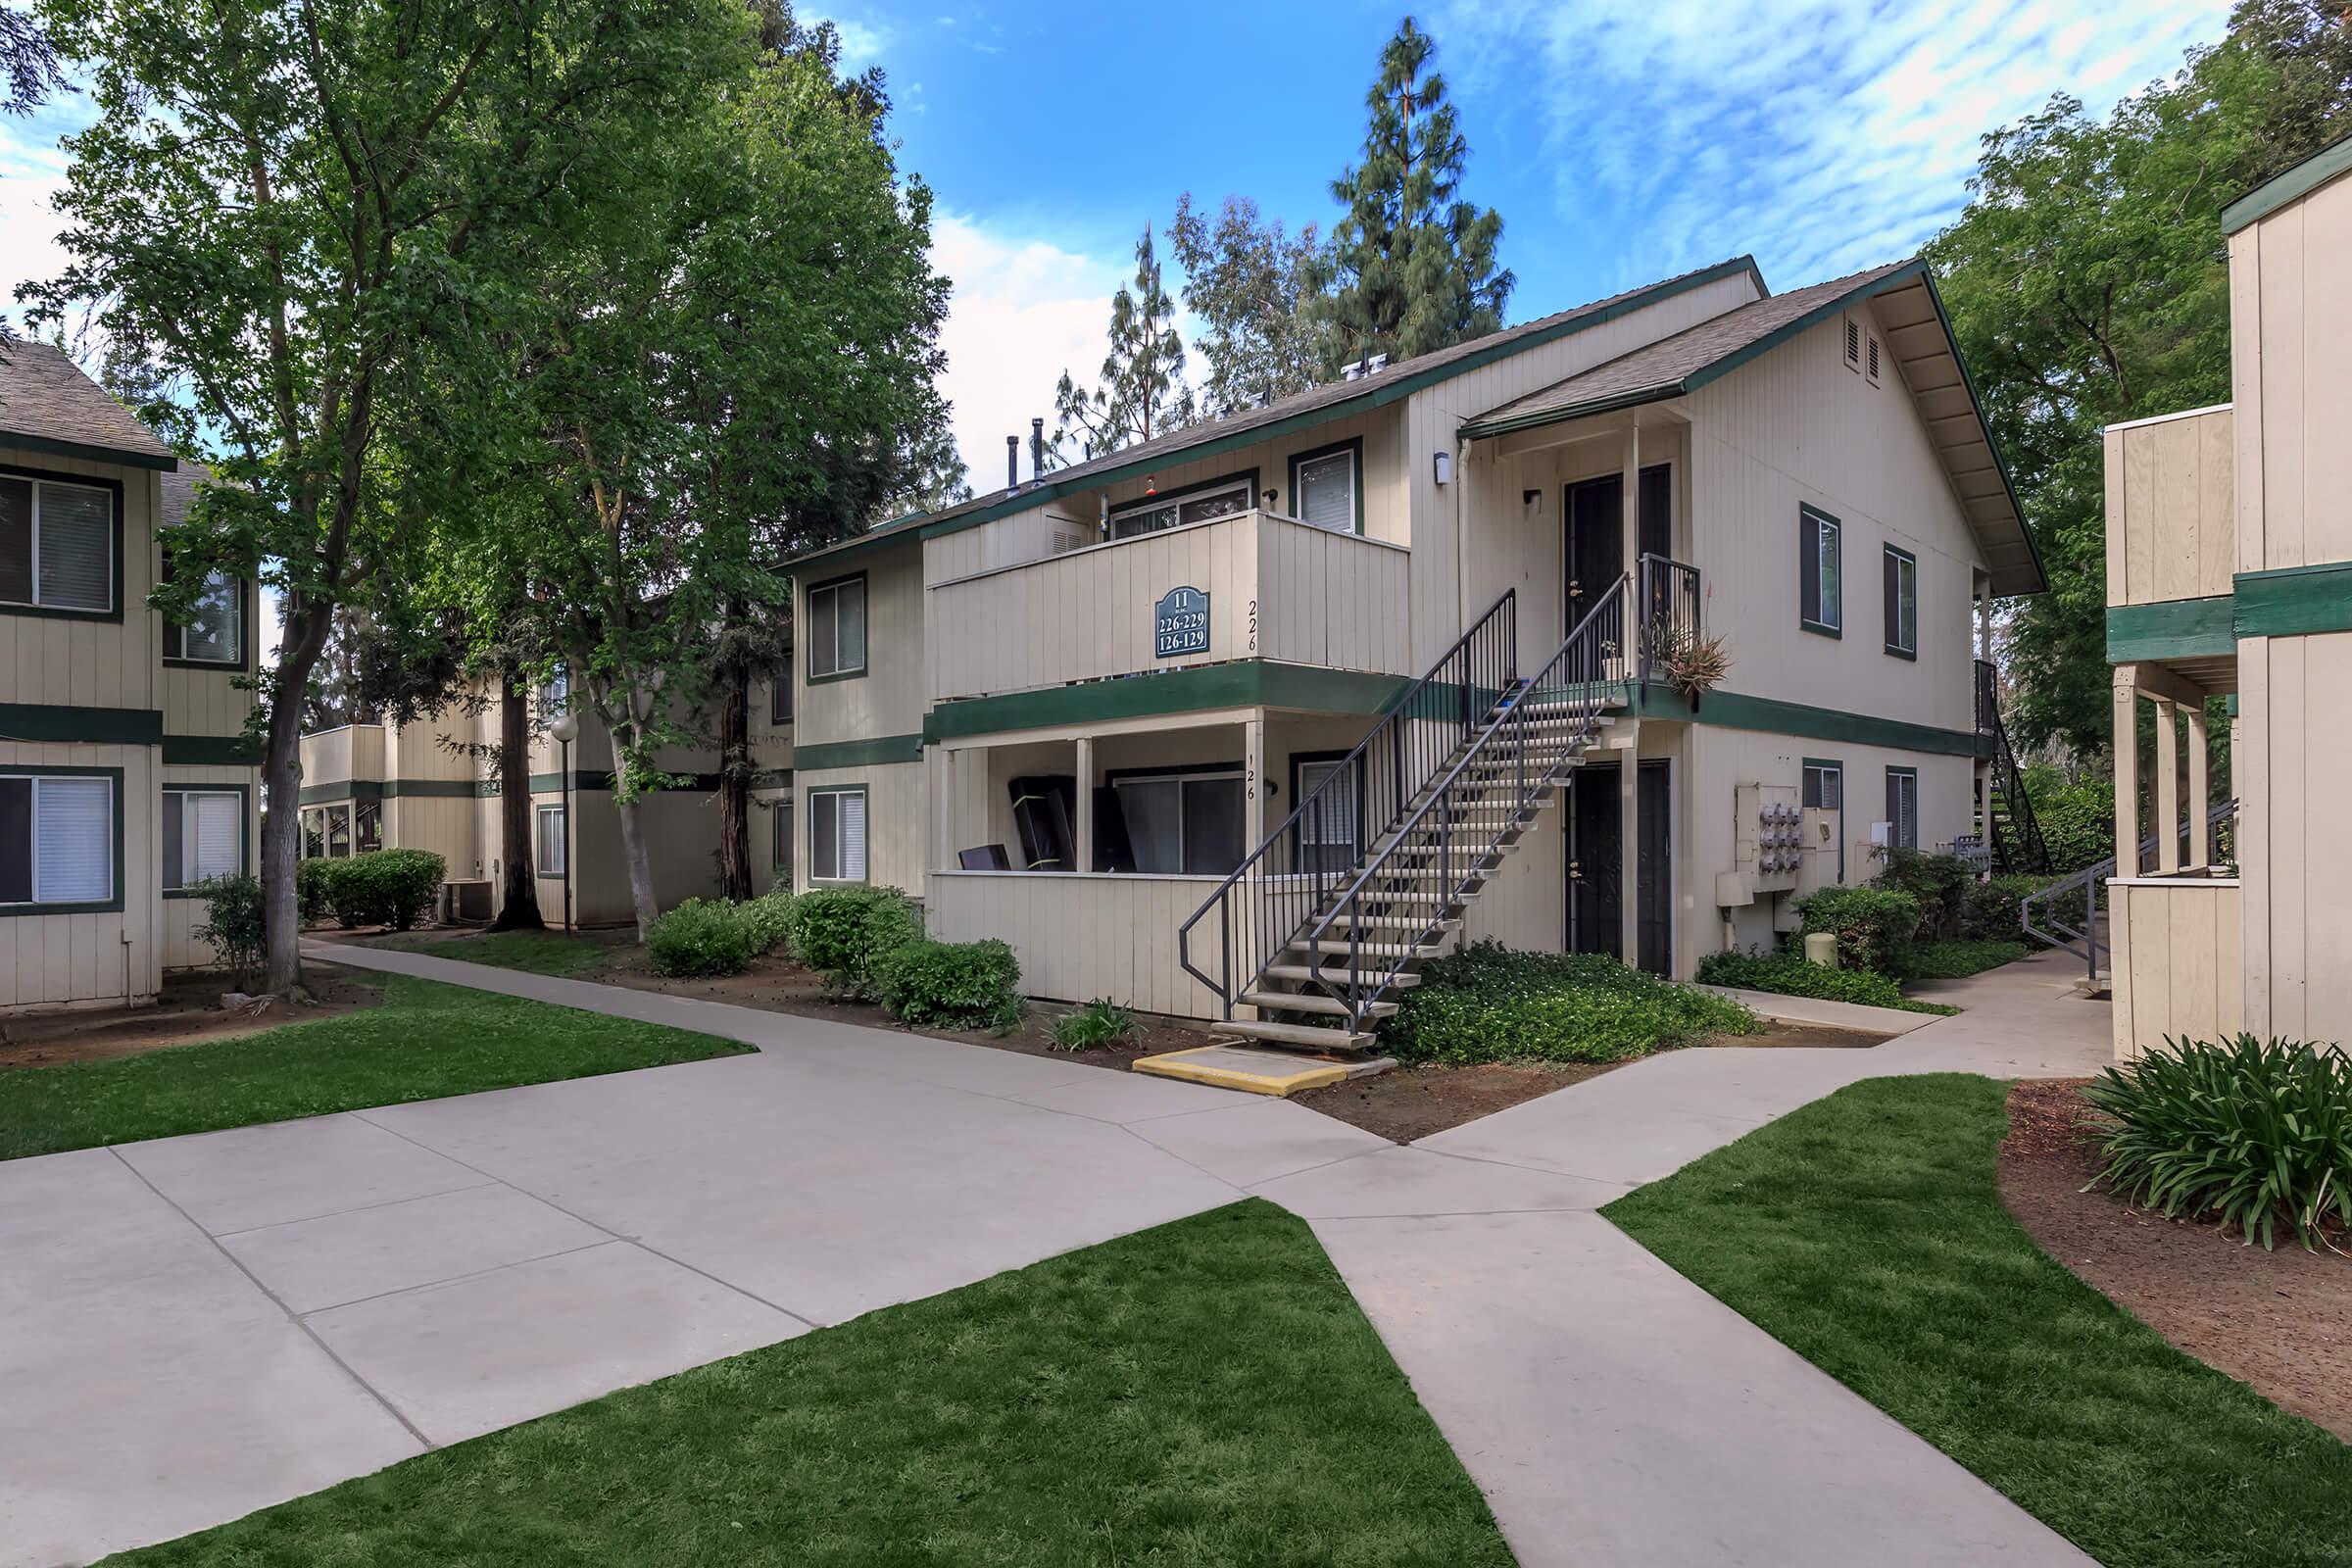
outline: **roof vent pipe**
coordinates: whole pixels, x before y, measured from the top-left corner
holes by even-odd
[[[1366,367],[1366,374],[1376,373],[1388,367],[1390,356],[1386,353],[1371,355]]]
[[[1017,466],[1019,441],[1017,435],[1007,434],[1006,439],[1006,457],[1007,492],[1016,491],[1018,487]]]
[[[1046,442],[1044,432],[1044,419],[1040,416],[1033,416],[1031,422],[1030,447],[1033,482],[1042,482],[1046,450]]]

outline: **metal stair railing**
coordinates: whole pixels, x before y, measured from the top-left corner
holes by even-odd
[[[1986,812],[1996,868],[2005,872],[2045,872],[2049,863],[2046,842],[2036,820],[1999,710],[1997,670],[1991,661],[1974,661],[1977,729],[1990,742],[1992,755]]]
[[[2085,958],[2087,977],[2095,981],[2109,945],[2102,934],[2105,928],[2104,900],[2107,879],[2118,874],[2119,858],[2110,857],[2020,899],[2020,925],[2031,937]],[[2239,803],[2233,799],[2210,807],[2206,819],[2208,832],[2235,820]],[[2142,839],[2136,847],[2132,875],[2138,875],[2142,863],[2155,853],[2163,836],[2161,831]],[[2185,817],[2176,828],[2176,840],[2185,848],[2191,824]]]
[[[1369,846],[1389,837],[1424,788],[1517,682],[1516,597],[1508,589],[1388,710],[1365,736],[1178,928],[1180,964],[1216,997],[1229,1019],[1238,997],[1253,988],[1314,914],[1350,883]],[[1214,942],[1214,954],[1195,952],[1203,936]]]
[[[1505,850],[1505,839],[1525,830],[1524,818],[1572,757],[1579,756],[1597,730],[1605,706],[1625,676],[1623,651],[1629,647],[1631,577],[1623,574],[1585,615],[1538,675],[1502,695],[1486,724],[1421,794],[1420,802],[1323,914],[1298,939],[1320,972],[1322,944],[1343,921],[1348,933],[1346,964],[1322,983],[1348,1004],[1349,1026],[1360,1029],[1367,1011],[1413,962],[1416,951],[1443,927],[1473,876]],[[1383,929],[1378,954],[1366,953],[1363,919],[1372,908],[1421,908],[1420,923]],[[1393,883],[1401,879],[1437,890],[1402,906]],[[1507,757],[1509,777],[1493,777],[1491,768],[1471,772],[1473,762]],[[1568,726],[1556,734],[1531,737],[1531,727],[1564,719]],[[1531,751],[1539,746],[1551,760],[1531,767]]]

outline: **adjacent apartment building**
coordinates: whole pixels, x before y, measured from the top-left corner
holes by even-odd
[[[1980,702],[1992,598],[2039,591],[2042,576],[1926,266],[1910,260],[1777,296],[1744,257],[1398,364],[1361,364],[1337,382],[1203,423],[804,556],[793,563],[799,666],[792,806],[802,838],[794,884],[889,883],[921,895],[936,934],[1010,940],[1034,994],[1072,1001],[1097,996],[1305,1044],[1362,1032],[1426,956],[1462,938],[1609,955],[1683,977],[1710,951],[1771,942],[1805,890],[1875,875],[1890,846],[1974,850],[1995,826],[1985,808],[1990,731]],[[1680,659],[1712,637],[1729,653],[1729,675],[1693,698],[1671,685]]]
[[[208,877],[257,869],[259,747],[242,734],[252,699],[237,680],[252,669],[257,599],[253,582],[220,576],[208,583],[205,608],[188,625],[170,625],[145,603],[164,566],[156,529],[184,517],[200,476],[52,346],[0,340],[0,1011],[130,1004],[155,998],[166,970],[208,964],[213,955],[193,934],[206,908],[188,890]]]
[[[2112,426],[2105,433],[2108,566],[2107,651],[2114,674],[2118,874],[2108,886],[2116,1053],[2127,1059],[2173,1039],[2255,1035],[2333,1041],[2352,1033],[2352,918],[2341,894],[2352,874],[2352,838],[2331,806],[2352,765],[2352,138],[2257,188],[2228,209],[2232,353],[2232,403]],[[2231,699],[2231,779],[2217,791],[2208,775],[2206,700]],[[2151,818],[2141,822],[2137,728],[2144,703],[2155,717]],[[2223,856],[2205,804],[2213,794],[2236,798],[2232,856]]]

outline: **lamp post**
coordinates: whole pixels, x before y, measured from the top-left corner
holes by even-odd
[[[570,834],[569,801],[571,773],[568,760],[570,744],[578,734],[579,724],[575,714],[567,710],[556,718],[550,726],[550,732],[560,745],[560,782],[564,845],[563,865],[564,928],[568,932],[572,927],[572,896],[570,862]]]

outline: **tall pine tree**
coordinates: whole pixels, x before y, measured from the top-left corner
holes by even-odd
[[[1331,258],[1318,269],[1314,318],[1323,325],[1324,373],[1375,354],[1406,359],[1494,331],[1500,327],[1514,276],[1495,263],[1502,219],[1459,196],[1467,147],[1443,77],[1432,69],[1437,45],[1408,16],[1383,51],[1380,74],[1367,97],[1369,122],[1361,163],[1348,169],[1330,187],[1346,212],[1333,228]]]
[[[1080,389],[1065,369],[1055,390],[1056,428],[1053,444],[1054,458],[1066,460],[1065,444],[1076,440],[1081,462],[1183,428],[1197,417],[1193,397],[1184,380],[1185,349],[1174,321],[1177,307],[1165,289],[1151,227],[1146,225],[1136,249],[1137,269],[1132,287],[1123,285],[1113,298],[1106,356],[1093,390]]]

